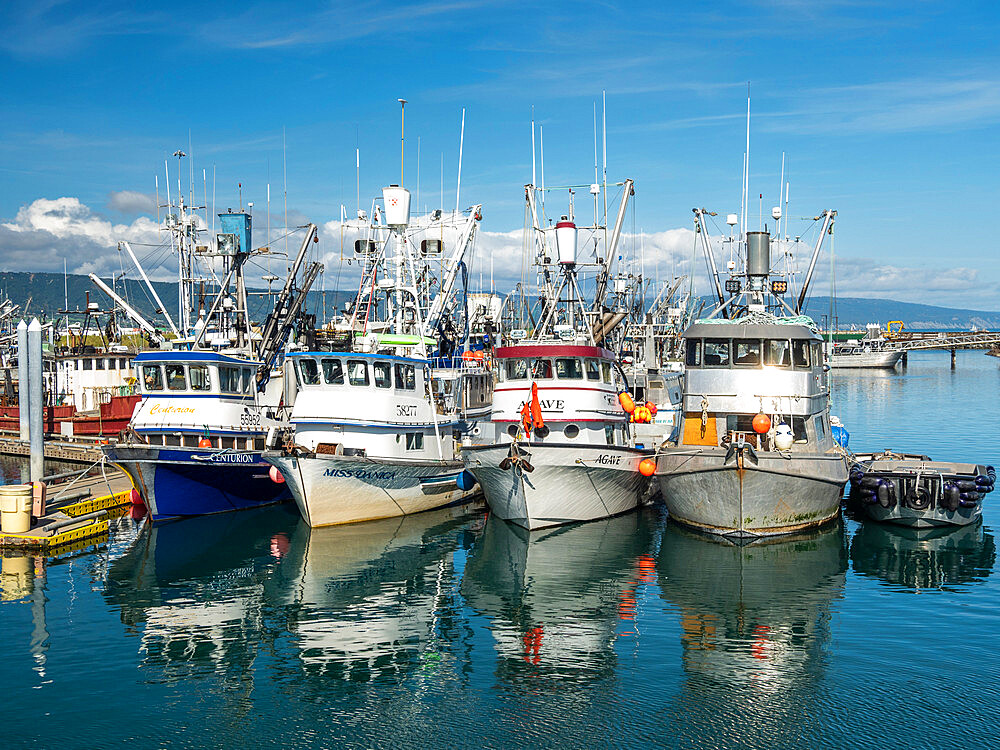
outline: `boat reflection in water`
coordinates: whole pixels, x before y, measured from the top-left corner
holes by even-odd
[[[863,523],[852,539],[850,554],[853,570],[862,575],[875,577],[900,587],[916,590],[943,588],[953,584],[965,584],[983,580],[990,574],[996,561],[996,549],[993,535],[985,531],[981,523],[962,527],[945,527],[929,529],[918,529],[874,523]]]
[[[468,529],[482,522],[482,504],[450,507],[376,521],[311,529],[302,521],[292,535],[290,548],[281,572],[288,632],[298,658],[308,674],[341,679],[354,684],[364,683],[383,675],[399,675],[422,664],[429,669],[458,638],[451,630],[456,620],[453,601],[454,575],[451,552],[472,543]]]
[[[829,641],[832,602],[843,595],[848,561],[845,532],[840,520],[820,529],[749,546],[735,546],[669,522],[664,529],[656,570],[663,598],[679,609],[685,680],[671,710],[671,719],[685,736],[676,738],[677,744],[700,743],[712,737],[711,746],[769,747],[789,745],[811,722],[820,693]]]
[[[466,567],[460,591],[471,608],[491,619],[490,629],[499,658],[498,675],[503,679],[516,682],[527,678],[537,687],[540,675],[582,681],[614,675],[616,661],[614,646],[619,637],[635,635],[636,600],[639,587],[652,581],[654,562],[650,554],[660,516],[656,508],[643,510],[587,523],[531,532],[491,515]]]
[[[278,670],[290,679],[300,679],[303,671],[364,683],[384,671],[399,675],[405,665],[419,663],[422,648],[435,637],[444,590],[453,581],[449,553],[466,542],[467,529],[482,517],[482,505],[450,508],[369,523],[310,529],[293,507],[279,506],[191,519],[152,527],[125,555],[112,563],[105,596],[121,609],[122,621],[141,635],[143,667],[162,667],[167,678],[213,673],[223,675],[229,681],[252,686],[252,664],[257,654],[270,653],[278,658]]]
[[[295,508],[286,505],[259,508],[231,514],[219,514],[148,526],[124,555],[111,563],[105,586],[105,600],[120,609],[122,621],[131,633],[140,634],[142,662],[145,667],[162,667],[168,678],[217,672],[231,675],[236,680],[250,679],[243,674],[262,645],[262,592],[288,548],[290,534],[300,521]]]

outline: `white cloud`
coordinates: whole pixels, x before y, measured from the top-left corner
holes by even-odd
[[[54,199],[38,199],[22,207],[13,219],[0,222],[0,256],[4,270],[62,272],[64,258],[71,273],[110,275],[123,267],[117,248],[119,240],[129,240],[154,280],[176,279],[176,262],[169,248],[169,239],[150,216],[139,215],[130,223],[114,223],[73,196]],[[999,285],[974,267],[913,267],[840,256],[837,261],[837,290],[841,297],[878,297],[956,307],[991,309],[998,307]],[[628,274],[644,271],[647,280],[668,283],[674,276],[694,274],[696,294],[708,294],[710,289],[702,248],[695,245],[696,235],[686,227],[621,236],[618,267]],[[525,253],[522,230],[489,231],[479,230],[470,266],[470,284],[477,289],[481,278],[486,286],[492,272],[495,288],[507,292],[523,277],[529,291],[534,288],[535,274]],[[354,255],[354,242],[359,236],[356,229],[333,220],[321,225],[316,257],[326,265],[325,288],[351,291],[360,276],[360,266]],[[817,266],[812,293],[825,295],[829,288],[829,263],[821,261]],[[729,253],[718,236],[713,241],[720,270],[724,270]],[[283,247],[279,217],[273,216],[271,230],[274,249]],[[809,259],[808,247],[796,252],[799,283]],[[257,246],[265,243],[262,217],[257,217],[255,232]],[[453,248],[458,235],[454,229],[445,232],[445,252]],[[289,237],[289,253],[297,251],[301,235],[297,233]],[[587,234],[580,232],[581,248],[589,246]],[[775,247],[771,257],[776,264],[779,258]],[[254,267],[265,268],[263,261],[258,259]],[[135,276],[127,260],[124,266]],[[583,248],[581,258],[591,255]]]
[[[112,191],[109,195],[107,206],[111,209],[126,214],[154,213],[156,209],[154,198],[148,194],[136,191],[124,190],[120,191]]]

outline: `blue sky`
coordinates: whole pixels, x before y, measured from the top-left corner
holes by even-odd
[[[115,233],[134,227],[167,155],[191,142],[196,172],[216,170],[218,208],[236,204],[236,182],[244,183],[244,199],[263,206],[270,176],[273,214],[281,195],[283,130],[287,144],[288,209],[321,224],[340,218],[340,203],[355,204],[355,146],[361,147],[361,202],[399,176],[399,96],[407,99],[406,185],[416,191],[417,137],[420,141],[420,203],[437,206],[443,158],[446,204],[453,205],[461,112],[466,108],[462,203],[485,203],[484,231],[510,239],[523,223],[522,186],[531,179],[530,116],[544,126],[546,182],[588,182],[593,171],[593,104],[607,91],[609,177],[636,179],[635,221],[670,258],[669,237],[686,246],[693,205],[725,213],[739,209],[747,80],[752,84],[751,207],[763,191],[765,216],[777,196],[781,153],[786,153],[793,217],[836,208],[839,292],[1000,310],[997,240],[989,225],[1000,195],[1000,11],[994,3],[807,1],[688,3],[573,2],[538,5],[448,0],[435,3],[178,3],[141,10],[113,3],[6,2],[0,20],[0,248],[6,270],[55,270],[75,242],[85,249],[71,255],[71,270],[102,268],[101,247],[113,254]]]

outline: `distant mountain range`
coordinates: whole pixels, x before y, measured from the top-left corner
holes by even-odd
[[[907,328],[918,330],[967,330],[972,328],[1000,330],[1000,312],[952,308],[875,298],[838,297],[835,302],[835,316],[839,327],[863,327],[868,322],[886,323],[892,320],[902,320]],[[110,308],[111,302],[85,275],[67,275],[65,297],[63,275],[51,273],[0,272],[0,294],[5,294],[30,315],[58,316],[67,295],[70,310],[83,310],[86,305],[86,293],[105,310]],[[125,285],[128,300],[137,310],[155,323],[166,325],[162,315],[156,315],[151,295],[140,281],[129,279]],[[830,310],[829,297],[815,296],[808,301],[805,312],[825,328]],[[154,287],[165,305],[173,313],[177,306],[177,283],[154,282]],[[354,291],[326,291],[326,309],[330,317]],[[267,313],[267,301],[259,297],[250,303],[251,315],[260,321]],[[309,295],[309,310],[322,315],[323,303],[321,292],[315,291]]]

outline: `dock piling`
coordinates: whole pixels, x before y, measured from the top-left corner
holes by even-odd
[[[27,323],[22,319],[17,326],[18,376],[18,392],[19,426],[20,440],[27,443],[29,439],[29,408],[28,385],[29,380],[28,373],[28,342]]]
[[[950,351],[950,365],[952,370],[956,369],[956,349],[952,348]]]
[[[36,317],[27,328],[27,336],[29,407],[30,474],[31,482],[41,482],[44,475],[43,412],[43,376],[41,325]]]

